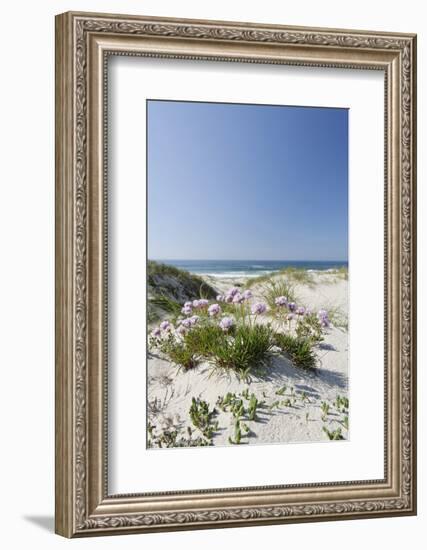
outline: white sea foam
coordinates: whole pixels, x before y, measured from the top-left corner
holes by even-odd
[[[245,271],[211,272],[198,272],[194,271],[193,274],[200,276],[207,276],[211,277],[224,279],[233,278],[237,279],[240,278],[251,278],[272,273],[275,271],[268,270],[263,271]]]

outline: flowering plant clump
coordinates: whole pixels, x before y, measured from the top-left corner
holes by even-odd
[[[268,365],[272,352],[277,353],[276,349],[288,354],[295,365],[310,368],[315,366],[316,360],[312,348],[322,340],[322,331],[331,325],[327,310],[321,309],[316,313],[288,298],[294,294],[277,293],[287,289],[279,286],[274,290],[266,301],[253,301],[253,292],[248,289],[242,291],[235,286],[222,294],[218,294],[215,301],[202,298],[184,303],[181,307],[181,313],[173,324],[167,319],[151,330],[149,344],[164,354],[173,362],[186,370],[194,367],[201,361],[210,362],[215,368],[232,369],[240,376],[247,377],[250,369]],[[265,314],[269,315],[263,321],[259,318]],[[271,317],[275,320],[272,326]]]

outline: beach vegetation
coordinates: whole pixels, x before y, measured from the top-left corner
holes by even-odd
[[[317,358],[314,351],[312,343],[309,339],[303,339],[288,333],[281,333],[277,332],[274,337],[276,346],[289,357],[289,358],[294,365],[306,369],[314,369],[317,365]]]
[[[278,273],[288,279],[288,281],[292,281],[299,284],[308,286],[313,287],[315,283],[314,277],[310,271],[304,268],[290,267],[282,268]]]
[[[282,311],[281,304],[276,301],[281,298],[285,298],[288,303],[296,302],[296,297],[293,285],[289,283],[286,279],[279,279],[271,278],[269,281],[262,285],[260,293],[263,298],[269,307],[270,311],[274,315]]]
[[[322,429],[324,432],[329,440],[344,440],[345,438],[343,437],[341,428],[338,428],[334,430],[330,430],[325,426],[324,425]]]
[[[208,403],[202,399],[193,397],[189,413],[190,418],[194,426],[199,429],[205,439],[211,442],[213,435],[218,429],[218,422],[213,420],[217,414],[215,407],[211,410]]]
[[[154,322],[161,318],[164,314],[178,315],[181,309],[181,302],[187,300],[192,300],[200,298],[211,299],[215,297],[216,293],[215,289],[200,277],[183,270],[167,264],[149,260],[147,264],[148,299],[147,314],[149,322]]]

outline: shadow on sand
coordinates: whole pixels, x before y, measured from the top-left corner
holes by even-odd
[[[282,356],[277,356],[273,358],[271,366],[264,371],[260,376],[253,376],[254,380],[273,382],[279,384],[293,383],[296,389],[303,391],[314,396],[318,396],[318,390],[311,385],[319,381],[323,384],[332,388],[336,388],[343,389],[347,388],[347,380],[346,376],[339,372],[318,368],[310,370],[294,367],[290,360]]]

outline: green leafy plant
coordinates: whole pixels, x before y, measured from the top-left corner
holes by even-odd
[[[249,420],[253,421],[254,420],[256,419],[256,415],[258,404],[258,400],[256,396],[252,392],[249,402],[248,410],[248,414]]]
[[[209,405],[206,401],[193,397],[189,413],[190,418],[194,426],[200,430],[203,435],[207,440],[211,441],[214,434],[218,429],[218,422],[214,422],[213,419],[217,414],[216,409],[210,410]]]
[[[230,435],[228,439],[229,443],[237,445],[241,443],[242,433],[240,418],[236,418],[235,422],[234,423],[234,439],[232,439]]]
[[[330,411],[330,406],[327,402],[323,401],[321,402],[322,420],[325,420],[328,415]]]
[[[343,417],[342,423],[345,429],[348,430],[349,426],[349,419],[348,415],[347,415]]]
[[[344,438],[342,435],[342,433],[341,428],[337,428],[336,430],[329,431],[324,425],[323,428],[322,428],[324,432],[330,440],[343,440]]]

